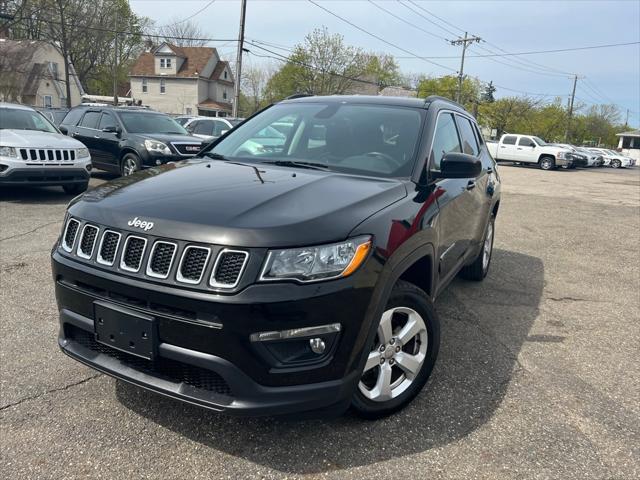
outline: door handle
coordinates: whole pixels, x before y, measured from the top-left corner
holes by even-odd
[[[94,135],[95,140],[96,139],[100,139],[101,137],[98,135]]]
[[[517,150],[522,150],[522,148],[521,147],[517,147]]]
[[[507,147],[503,146],[500,146],[500,148],[504,149]]]
[[[470,180],[467,185],[466,188],[466,190],[471,190],[476,187],[476,182],[474,180]]]

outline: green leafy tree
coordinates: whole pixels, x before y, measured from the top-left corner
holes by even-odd
[[[437,95],[455,100],[457,96],[458,86],[458,77],[453,75],[438,77],[424,77],[419,80],[417,88],[417,96],[420,98],[425,98],[430,95]],[[464,78],[462,85],[460,103],[470,111],[474,111],[480,99],[480,84],[477,80],[469,78]]]

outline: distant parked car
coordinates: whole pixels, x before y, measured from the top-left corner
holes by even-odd
[[[587,158],[589,168],[590,167],[600,167],[604,165],[604,161],[603,156],[599,154],[591,151],[583,147],[575,147],[576,151],[581,154],[585,155]]]
[[[52,123],[57,126],[59,126],[69,110],[68,108],[41,108],[43,109],[38,109],[42,115],[43,115]]]
[[[17,186],[37,185],[42,186],[62,186],[66,193],[77,194],[87,190],[92,166],[89,151],[81,142],[64,136],[46,117],[32,108],[18,104],[0,103],[0,186],[10,185]]]
[[[188,132],[195,136],[208,141],[214,140],[233,128],[244,120],[242,119],[232,119],[221,117],[198,117],[189,121],[184,125]]]
[[[496,161],[505,161],[523,164],[537,165],[544,170],[551,170],[558,167],[563,167],[570,168],[573,164],[573,159],[571,155],[571,150],[546,143],[544,140],[534,136],[514,134],[504,134],[498,143],[486,143],[490,153]]]
[[[555,143],[551,145],[569,150],[571,153],[569,154],[573,161],[572,165],[563,167],[565,168],[589,167],[588,155],[578,151],[578,149],[572,145]]]
[[[635,160],[624,156],[623,155],[611,150],[599,148],[590,148],[589,150],[600,153],[603,158],[605,166],[609,166],[613,168],[629,167],[635,165]]]
[[[195,156],[202,148],[202,140],[192,136],[180,125],[168,115],[146,109],[133,107],[81,107],[71,109],[60,126],[61,131],[81,141],[89,148],[95,166],[103,170],[117,172],[124,176],[132,174],[139,170],[174,161],[182,160]]]
[[[184,115],[186,116],[180,116],[174,117],[175,121],[182,126],[184,126],[190,121],[198,117],[190,115]]]

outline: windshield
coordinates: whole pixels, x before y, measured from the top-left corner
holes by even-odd
[[[335,171],[385,177],[409,177],[413,170],[415,154],[423,119],[423,111],[419,109],[393,106],[333,103],[296,103],[275,105],[237,128],[213,147],[209,154],[227,159],[271,163],[297,162],[309,166],[317,165]]]
[[[140,112],[122,112],[120,116],[127,132],[131,133],[154,134],[177,134],[188,135],[188,132],[172,118],[166,115]]]
[[[242,122],[245,119],[226,119],[226,121],[230,123],[233,126],[235,126]]]
[[[41,131],[51,133],[59,133],[53,125],[39,113],[34,111],[28,110],[7,108],[3,108],[0,112],[0,129],[6,129],[29,130]]]
[[[545,146],[549,145],[548,143],[538,137],[534,136],[535,137],[532,137],[535,142],[540,146]],[[565,146],[564,148],[566,148]]]

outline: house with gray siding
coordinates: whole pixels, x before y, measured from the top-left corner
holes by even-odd
[[[170,114],[214,116],[222,117],[231,115],[233,94],[235,84],[229,63],[221,59],[216,49],[209,47],[179,47],[166,42],[151,51],[142,53],[133,66],[130,72],[131,96],[136,103],[140,101],[144,105],[158,111]]]

